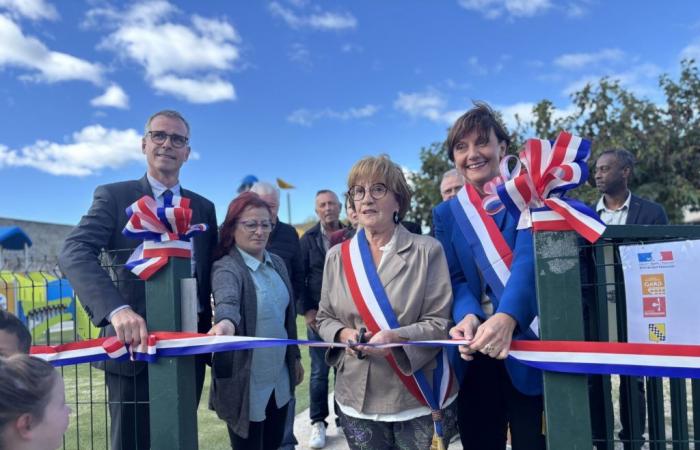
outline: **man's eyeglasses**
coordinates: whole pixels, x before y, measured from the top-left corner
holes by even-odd
[[[188,142],[190,138],[176,134],[169,134],[165,132],[161,131],[149,131],[148,133],[153,143],[160,145],[164,144],[169,137],[173,147],[178,148],[185,146]]]
[[[251,220],[249,221],[242,221],[238,222],[245,231],[251,233],[255,232],[259,228],[264,232],[269,232],[273,229],[273,225],[271,221],[262,221],[258,222],[258,221]]]
[[[369,191],[370,195],[373,199],[378,200],[382,198],[387,194],[388,190],[387,186],[382,183],[376,183],[369,187]],[[354,185],[356,186],[351,187],[348,194],[351,199],[355,201],[361,201],[365,197],[366,191],[365,187],[358,185]]]

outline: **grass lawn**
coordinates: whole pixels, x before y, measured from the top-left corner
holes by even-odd
[[[87,364],[67,366],[61,369],[66,389],[66,401],[72,410],[69,427],[64,438],[64,449],[108,449],[109,414],[106,402],[107,396],[103,372],[93,368]],[[198,424],[199,448],[209,450],[230,449],[228,434],[224,422],[218,419],[215,412],[208,410],[210,374],[207,370],[204,388],[198,411]],[[297,414],[309,406],[309,381],[310,367],[308,349],[302,346],[301,351],[305,374],[303,382],[296,389],[296,410]],[[306,329],[303,317],[298,316],[297,323],[300,338],[306,339]]]

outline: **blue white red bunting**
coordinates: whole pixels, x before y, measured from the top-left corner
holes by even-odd
[[[667,377],[700,379],[700,345],[644,344],[570,341],[512,341],[509,357],[543,370],[567,373]],[[114,337],[95,339],[52,346],[32,346],[31,354],[47,361],[56,366],[60,366],[108,360],[125,360],[130,358],[141,361],[154,362],[160,357],[176,357],[217,352],[289,345],[299,345],[319,347],[348,347],[343,343],[328,343],[316,341],[263,338],[236,336],[213,336],[202,334],[174,332],[155,332],[150,334],[147,348],[131,351]],[[427,340],[423,341],[411,341],[373,346],[381,348],[411,345],[420,346],[453,346],[469,344],[461,340]]]
[[[501,202],[512,215],[519,218],[519,230],[532,226],[534,231],[553,231],[574,230],[591,242],[596,241],[605,230],[605,226],[594,212],[583,203],[565,196],[568,191],[583,184],[588,179],[588,167],[586,162],[590,154],[590,141],[562,131],[555,142],[529,138],[512,171],[508,166],[513,157],[507,157],[502,160],[500,168],[500,177],[504,182],[493,188]],[[493,199],[489,197],[489,204],[493,204]]]
[[[458,227],[469,244],[475,257],[476,262],[486,282],[491,288],[496,297],[500,299],[510,275],[510,268],[513,256],[512,251],[502,234],[492,216],[486,213],[479,195],[473,186],[466,184],[457,194],[457,202],[451,201],[450,205]]]
[[[191,258],[192,252],[192,245],[191,238],[196,234],[207,230],[207,224],[198,224],[190,225],[192,211],[189,207],[191,200],[178,196],[164,198],[164,207],[159,207],[154,199],[148,196],[144,196],[127,208],[126,212],[129,219],[122,233],[126,236],[145,241],[135,249],[126,264],[127,268],[145,281],[149,278],[167,263],[169,257]]]

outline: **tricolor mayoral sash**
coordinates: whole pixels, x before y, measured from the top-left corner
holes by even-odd
[[[341,251],[344,273],[354,302],[369,331],[375,334],[382,330],[396,329],[401,326],[389,300],[374,263],[364,229],[360,229],[352,239],[342,243]],[[386,359],[403,384],[418,401],[431,409],[435,430],[432,448],[441,448],[443,435],[441,410],[444,406],[450,391],[451,371],[445,350],[441,349],[436,358],[436,367],[433,372],[433,385],[432,387],[421,369],[409,376],[402,373],[393,355],[387,355]]]
[[[471,248],[477,266],[482,275],[484,281],[491,289],[497,301],[501,298],[511,273],[510,269],[513,258],[513,252],[492,216],[485,211],[480,195],[472,185],[467,183],[457,194],[457,202],[453,201],[450,204],[456,224]],[[530,325],[531,330],[538,336],[538,321],[536,317]]]

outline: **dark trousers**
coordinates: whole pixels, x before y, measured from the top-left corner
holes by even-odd
[[[278,409],[276,405],[275,395],[273,391],[266,407],[265,413],[266,417],[264,421],[260,422],[249,422],[248,438],[243,438],[234,433],[229,425],[228,429],[232,450],[276,450],[280,445],[283,436],[289,402]]]
[[[504,361],[477,354],[466,370],[457,401],[460,437],[464,450],[504,450],[506,443],[508,425],[511,431],[512,450],[546,450],[543,432],[543,396],[529,396],[521,393],[514,387],[506,370]]]
[[[292,397],[288,404],[287,415],[285,420],[285,424],[284,431],[281,443],[279,448],[283,450],[293,450],[298,443],[298,442],[294,435],[294,426],[296,399]]]
[[[322,421],[327,425],[326,420],[329,414],[328,402],[329,367],[325,361],[325,355],[326,349],[322,347],[309,347],[311,368],[309,392],[310,396],[310,419],[312,423]],[[307,327],[307,336],[309,340],[318,341],[322,340],[320,336],[313,330]]]
[[[108,389],[108,395],[111,424],[110,431],[111,450],[146,450],[150,448],[150,429],[149,398],[148,367],[146,367],[134,376],[125,376],[111,372],[105,372],[105,378]],[[196,398],[198,406],[201,395],[205,371],[205,359],[198,356],[195,363]]]

